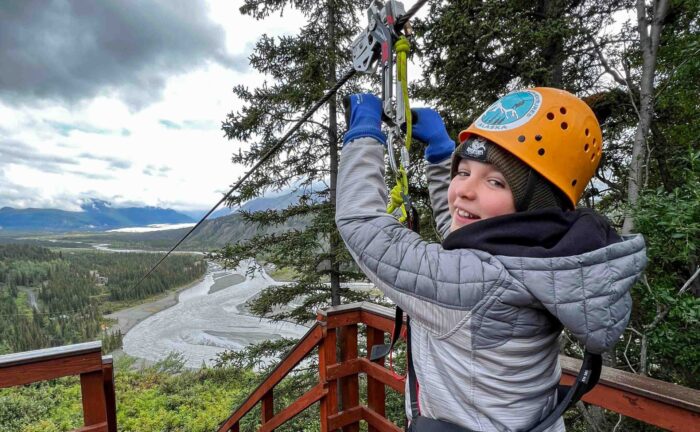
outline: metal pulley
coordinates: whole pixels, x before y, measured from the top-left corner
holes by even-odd
[[[389,164],[396,178],[397,184],[391,192],[388,211],[392,213],[400,208],[399,220],[410,224],[412,212],[408,190],[407,172],[409,167],[409,152],[411,144],[411,121],[407,90],[407,75],[406,71],[407,57],[410,47],[409,41],[396,30],[398,20],[406,13],[402,2],[394,0],[384,2],[374,0],[367,9],[368,25],[351,45],[353,57],[353,68],[358,72],[371,75],[379,68],[381,72],[383,121],[389,126],[387,137],[387,144]],[[394,145],[401,141],[397,151]],[[411,28],[404,24],[404,30]],[[403,130],[407,130],[405,136]]]
[[[403,98],[399,97],[402,92],[398,82],[394,84],[394,64],[396,60],[394,45],[400,36],[394,28],[399,17],[405,14],[403,3],[393,0],[384,3],[378,0],[374,0],[367,10],[368,25],[354,41],[351,45],[351,49],[353,56],[353,66],[356,71],[366,74],[373,74],[379,67],[382,75],[382,95],[384,120],[391,126],[400,126],[406,121],[403,106]],[[396,84],[396,92],[393,91]]]

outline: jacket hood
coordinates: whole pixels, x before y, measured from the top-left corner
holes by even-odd
[[[620,237],[605,219],[590,209],[581,209],[573,211],[564,211],[557,208],[548,208],[532,211],[515,213],[483,220],[463,227],[449,234],[442,243],[445,249],[467,248],[483,250],[494,255],[521,257],[537,257],[541,258],[562,257],[582,254],[622,241]]]
[[[568,211],[551,208],[487,219],[461,228],[451,233],[442,244],[445,249],[469,248],[487,251],[505,266],[515,290],[526,289],[591,352],[600,353],[612,348],[626,328],[631,311],[632,303],[629,291],[640,276],[646,264],[644,239],[639,235],[621,238],[603,217],[588,209]]]

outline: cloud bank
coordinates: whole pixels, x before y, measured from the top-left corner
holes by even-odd
[[[16,106],[34,106],[44,102],[73,104],[102,95],[116,95],[133,110],[138,110],[160,99],[168,76],[189,72],[211,62],[242,72],[246,70],[248,62],[244,57],[231,56],[226,50],[224,29],[209,19],[205,0],[110,0],[88,1],[46,0],[9,0],[0,3],[0,96],[4,103]]]

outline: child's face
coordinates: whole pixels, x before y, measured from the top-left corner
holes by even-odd
[[[448,191],[448,202],[450,214],[452,218],[451,231],[480,220],[516,212],[515,208],[513,194],[502,173],[496,169],[493,165],[463,158],[459,163],[457,175],[451,181]]]

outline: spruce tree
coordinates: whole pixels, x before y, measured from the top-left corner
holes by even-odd
[[[599,88],[601,84],[593,68],[597,62],[592,44],[600,30],[612,23],[612,14],[624,7],[622,1],[541,0],[533,1],[486,1],[455,0],[433,3],[426,18],[414,24],[421,43],[419,55],[423,69],[423,78],[415,89],[417,97],[434,103],[446,112],[456,128],[464,127],[487,106],[508,91],[527,86],[559,87],[579,95],[587,95]]]
[[[250,240],[226,247],[223,256],[232,265],[249,256],[261,258],[280,267],[293,269],[298,278],[296,283],[268,288],[253,302],[252,311],[261,315],[271,315],[278,319],[292,319],[303,322],[314,318],[315,308],[339,304],[344,299],[351,301],[362,299],[365,295],[341,287],[341,282],[360,277],[337,232],[334,221],[336,180],[338,165],[340,135],[344,129],[344,121],[338,117],[340,95],[332,99],[290,139],[283,150],[254,173],[228,203],[233,206],[272,191],[290,188],[300,194],[299,201],[283,210],[244,213],[244,219],[259,226],[276,225],[282,227],[292,221],[304,221],[304,228],[283,230],[275,234],[261,234]],[[358,20],[369,1],[352,2],[344,0],[306,1],[280,1],[246,0],[239,11],[260,20],[291,7],[301,12],[306,20],[297,35],[274,38],[266,35],[258,39],[249,64],[266,77],[265,83],[258,89],[239,84],[232,90],[244,104],[243,108],[228,115],[222,126],[226,136],[242,144],[232,161],[248,168],[258,161],[298,119],[305,110],[322,97],[351,63],[348,46],[360,29]],[[286,305],[298,298],[303,298],[302,305],[293,309],[276,309],[276,305]],[[344,94],[358,90],[357,84],[349,83],[343,90]]]

